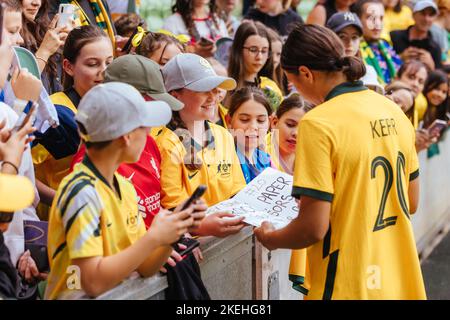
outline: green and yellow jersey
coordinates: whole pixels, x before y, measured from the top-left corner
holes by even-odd
[[[419,167],[415,146],[415,130],[400,108],[388,99],[364,87],[361,82],[340,84],[328,94],[325,102],[308,112],[300,122],[296,155],[299,160],[295,166],[293,195],[298,198],[303,195],[331,202],[330,227],[324,239],[308,248],[308,258],[311,283],[308,298],[315,299],[426,299],[425,291],[409,213],[408,189],[410,182],[418,177]]]
[[[205,184],[207,189],[203,197],[209,206],[213,205],[228,199],[242,189],[246,184],[236,152],[233,138],[229,132],[220,126],[205,121],[205,127],[207,135],[207,145],[203,147],[193,140],[191,140],[198,158],[202,160],[202,167],[198,170],[189,170],[184,164],[184,158],[186,154],[186,150],[179,138],[170,128],[163,128],[155,138],[161,153],[161,185],[162,189],[161,198],[161,205],[166,208],[171,208],[175,207],[190,196],[200,184]]]
[[[114,192],[112,188],[86,156],[82,163],[76,165],[73,172],[62,180],[53,202],[50,212],[48,235],[48,253],[50,264],[50,272],[45,295],[46,299],[62,299],[75,298],[84,294],[80,286],[81,281],[79,273],[71,261],[75,259],[114,255],[130,246],[145,234],[145,225],[143,219],[138,210],[135,191],[133,185],[119,174],[115,174],[115,188],[118,194]]]

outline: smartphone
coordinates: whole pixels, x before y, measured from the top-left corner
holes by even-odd
[[[183,257],[185,255],[189,253],[194,249],[198,247],[199,247],[200,243],[198,240],[192,238],[188,238],[184,237],[179,243],[180,243],[186,246],[186,249],[181,250],[183,251],[179,251],[178,250],[180,250],[178,246],[178,249],[177,252]]]
[[[440,133],[441,131],[447,127],[447,122],[443,120],[437,119],[428,127],[428,129],[429,135],[432,137],[437,137]]]
[[[41,272],[47,272],[50,270],[48,256],[47,248],[46,246],[30,244],[25,244],[25,250],[29,250],[30,252],[31,257],[32,257],[36,264],[37,269]]]
[[[187,209],[190,205],[196,201],[204,194],[207,189],[206,185],[199,185],[194,192],[182,207],[181,211]]]
[[[57,27],[63,27],[69,24],[69,19],[74,18],[75,8],[72,4],[60,4],[59,7],[58,11],[59,19],[58,17]]]
[[[214,44],[214,41],[206,38],[205,37],[201,37],[199,44],[203,46],[209,46]]]

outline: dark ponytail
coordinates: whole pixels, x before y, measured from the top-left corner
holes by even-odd
[[[355,56],[347,56],[343,57],[341,62],[342,68],[342,70],[349,82],[350,81],[356,81],[358,80],[365,75],[366,71],[366,68],[364,64],[361,60],[361,59]]]
[[[340,72],[344,73],[348,81],[355,81],[363,77],[366,71],[363,61],[359,58],[355,57],[348,57],[344,56],[344,48],[340,40],[335,33],[327,28],[318,25],[302,24],[297,24],[288,37],[282,51],[281,62],[282,67],[287,73],[298,74],[299,66],[305,66],[312,70],[335,73]]]

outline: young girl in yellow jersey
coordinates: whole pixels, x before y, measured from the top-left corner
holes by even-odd
[[[397,79],[405,83],[410,86],[414,94],[415,99],[414,124],[417,129],[417,123],[422,120],[427,108],[427,102],[425,97],[422,93],[426,80],[428,76],[428,71],[425,65],[421,62],[417,60],[411,60],[404,63],[399,69],[397,75]]]
[[[302,249],[307,247],[310,284],[308,299],[426,299],[425,291],[410,215],[417,211],[419,192],[419,165],[415,148],[415,130],[400,108],[395,103],[363,86],[359,80],[365,71],[363,62],[357,57],[344,56],[344,48],[338,37],[329,29],[316,25],[297,25],[288,38],[284,46],[281,61],[288,78],[305,98],[317,106],[303,117],[299,125],[296,158],[301,160],[295,164],[293,195],[301,200],[301,210],[296,218],[284,228],[276,230],[267,221],[254,231],[259,241],[269,249],[282,248]]]
[[[161,153],[161,205],[166,208],[172,208],[191,195],[200,184],[205,184],[207,188],[204,199],[209,206],[213,205],[228,199],[233,196],[245,186],[245,182],[236,153],[232,136],[225,128],[209,122],[216,108],[217,88],[221,88],[227,90],[234,89],[236,84],[232,78],[217,76],[213,69],[206,59],[194,54],[178,54],[164,66],[162,71],[167,91],[184,104],[184,108],[179,111],[174,111],[171,122],[157,134],[155,138]],[[227,213],[208,215],[201,224],[198,234],[203,235],[225,236],[239,231],[243,227],[242,218],[230,219],[222,219],[233,215]]]
[[[103,72],[113,59],[113,51],[111,43],[105,33],[96,26],[82,26],[72,30],[67,39],[63,50],[64,86],[65,90],[54,94],[50,97],[56,108],[60,122],[60,126],[48,130],[42,135],[37,135],[37,145],[33,147],[32,151],[36,174],[38,189],[43,203],[47,205],[51,204],[56,190],[61,180],[68,174],[73,155],[77,152],[80,142],[76,124],[74,119],[80,100],[90,89],[103,81]],[[40,214],[45,218],[46,209],[41,205]]]
[[[230,52],[228,68],[228,75],[237,81],[237,89],[247,86],[258,87],[262,89],[268,98],[273,109],[277,109],[283,98],[282,92],[278,86],[271,78],[273,75],[273,63],[271,39],[265,26],[261,22],[247,21],[240,25],[236,33]],[[225,102],[226,107],[229,103],[230,95]]]

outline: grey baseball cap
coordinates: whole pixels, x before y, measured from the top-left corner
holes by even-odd
[[[207,92],[215,88],[220,88],[226,90],[232,90],[236,88],[236,81],[233,79],[228,77],[218,76],[208,61],[202,57],[195,54],[187,53],[179,54],[174,57],[162,68],[162,72],[166,89],[169,92],[173,90],[185,88],[197,92]]]
[[[340,12],[333,14],[328,21],[326,27],[330,29],[336,33],[340,32],[343,29],[349,26],[354,26],[359,31],[362,36],[363,32],[363,29],[362,24],[360,20],[356,14],[351,12]]]
[[[138,90],[132,86],[125,83],[117,82],[108,82],[110,83],[99,84],[87,92],[80,102],[75,119],[85,127],[87,134],[80,134],[84,141],[95,142],[110,141],[126,134],[140,127],[151,127],[164,126],[170,121],[172,114],[169,105],[163,101],[152,101],[146,102]]]
[[[162,100],[169,104],[172,110],[176,111],[181,110],[184,106],[184,104],[166,92],[162,74],[159,65],[150,59],[143,56],[129,54],[117,58],[108,66],[105,72],[105,82],[110,82],[114,81],[127,83],[135,87],[140,92],[148,95],[155,100]]]
[[[413,13],[415,13],[423,10],[427,8],[431,8],[434,9],[437,14],[439,11],[437,6],[435,2],[430,0],[421,0],[416,3],[413,8]]]

